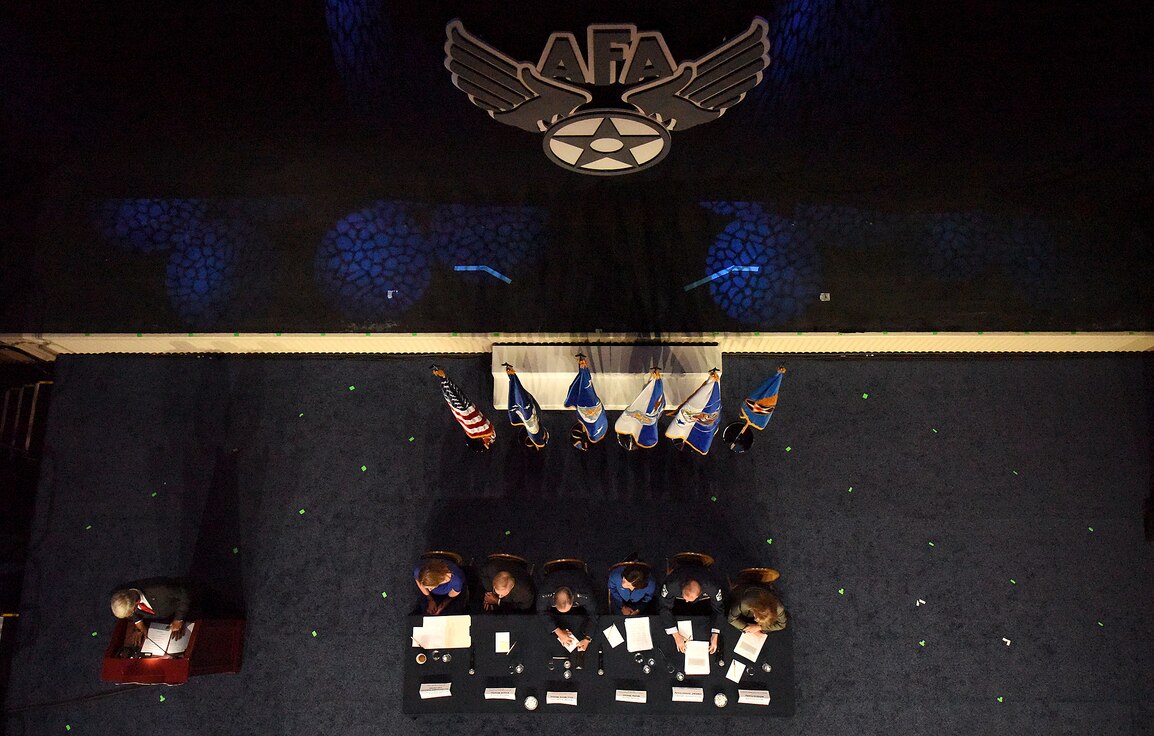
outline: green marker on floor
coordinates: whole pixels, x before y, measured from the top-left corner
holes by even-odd
[[[349,391],[355,391],[355,385],[350,385],[348,388]]]
[[[319,635],[318,634],[316,630],[312,630],[311,632],[311,636],[315,638]]]
[[[766,543],[772,545],[773,541],[773,539],[771,538],[767,538]]]
[[[931,547],[935,547],[935,543],[931,541],[929,541],[928,544]]]
[[[1010,579],[1010,581],[1009,581],[1012,585],[1016,585],[1016,580],[1014,579]]]
[[[863,393],[862,395],[862,399],[868,399],[869,395],[868,393]]]
[[[233,554],[235,555],[239,554],[239,548],[237,547],[233,547],[232,550]]]
[[[408,439],[409,442],[413,442],[415,441],[415,437],[411,436]]]
[[[367,470],[367,466],[363,465],[361,467],[362,472],[366,472]]]
[[[151,497],[156,497],[158,494],[159,493],[155,491],[151,493]]]
[[[853,486],[849,487],[847,491],[848,493],[852,493],[853,491]]]
[[[96,637],[98,636],[98,632],[96,631],[92,631],[91,633],[91,637]]]
[[[90,524],[88,525],[86,525],[85,530],[90,530],[92,529],[92,525]]]
[[[1004,702],[1003,701],[1003,697],[1002,696],[998,696],[997,698],[997,702],[1000,703]]]
[[[919,644],[921,647],[925,647],[925,640],[921,640],[920,639]]]
[[[306,512],[307,511],[303,508],[301,508],[298,510],[298,514],[300,515],[304,515]]]
[[[839,595],[844,595],[844,588],[839,588],[838,591]]]
[[[381,595],[383,599],[387,599],[388,595],[387,596],[387,592],[382,591]]]
[[[159,698],[159,702],[163,703],[166,699],[164,695],[160,695]]]
[[[790,452],[792,451],[792,447],[791,446],[787,446],[785,449],[786,452]]]
[[[717,497],[715,496],[711,496],[711,500],[712,502],[716,502],[717,501]]]

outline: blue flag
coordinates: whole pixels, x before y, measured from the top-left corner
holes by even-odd
[[[721,401],[718,370],[712,369],[707,378],[699,388],[675,410],[674,420],[666,430],[666,436],[673,439],[681,439],[688,445],[703,455],[708,453],[714,436],[718,429],[721,410]]]
[[[603,405],[597,395],[592,383],[588,362],[584,355],[578,354],[578,373],[571,385],[565,403],[565,408],[575,408],[578,418],[585,428],[590,442],[596,443],[603,438],[606,433],[608,424]]]
[[[513,367],[506,362],[505,366],[509,381],[508,404],[508,413],[510,422],[515,426],[523,426],[526,432],[526,444],[535,448],[540,449],[546,446],[549,436],[547,431],[540,423],[540,408],[538,403],[532,395],[524,388]]]
[[[764,430],[770,421],[775,410],[781,383],[786,370],[782,365],[774,375],[767,379],[746,398],[741,409],[741,415],[748,425],[758,430]]]

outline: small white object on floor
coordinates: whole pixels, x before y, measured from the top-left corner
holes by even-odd
[[[917,599],[916,606],[926,605],[926,601],[921,599]]]
[[[1007,638],[1003,638],[1003,642],[1007,645],[1005,646],[1010,646],[1011,644],[1011,640]]]

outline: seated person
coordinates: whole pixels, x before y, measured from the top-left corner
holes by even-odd
[[[497,559],[488,561],[478,570],[482,586],[485,591],[482,610],[494,612],[529,611],[533,609],[535,601],[534,587],[524,566],[514,561]]]
[[[653,598],[655,591],[655,582],[646,566],[640,565],[626,565],[611,570],[608,580],[611,613],[631,616],[641,614]]]
[[[185,634],[184,625],[196,597],[194,587],[187,579],[158,577],[121,584],[111,594],[111,610],[118,619],[132,619],[133,625],[126,634],[124,646],[138,649],[143,642],[149,623],[168,623],[174,640],[180,640]]]
[[[715,577],[707,568],[692,563],[675,568],[667,578],[661,592],[660,601],[660,615],[666,633],[672,635],[679,653],[685,651],[686,639],[677,629],[674,615],[700,615],[707,607],[710,614],[711,634],[709,650],[710,654],[716,653],[721,624],[724,617],[721,588]]]
[[[786,612],[781,602],[768,586],[757,584],[738,585],[732,592],[728,615],[729,623],[737,629],[750,633],[766,633],[783,630],[786,626]]]
[[[457,601],[464,588],[464,572],[453,562],[446,559],[433,557],[421,561],[414,569],[414,577],[417,586],[424,598],[423,605],[418,604],[418,610],[422,610],[427,615],[438,615],[450,608],[460,611],[463,600]]]
[[[584,570],[572,569],[557,569],[545,576],[537,601],[537,613],[545,615],[552,633],[563,646],[569,646],[575,638],[578,650],[585,651],[591,642],[596,631],[598,615],[590,577]]]

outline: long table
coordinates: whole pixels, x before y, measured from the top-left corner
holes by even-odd
[[[626,642],[611,649],[603,631],[614,624],[624,637],[624,616],[602,616],[581,668],[577,666],[577,653],[567,653],[551,632],[545,619],[536,615],[473,615],[470,624],[472,646],[468,649],[424,650],[408,636],[424,617],[411,615],[404,642],[403,712],[410,714],[485,713],[526,713],[525,698],[533,695],[539,704],[534,713],[624,713],[792,716],[795,707],[792,628],[768,634],[756,662],[736,658],[746,664],[746,672],[738,684],[726,678],[740,632],[725,623],[721,634],[722,646],[710,659],[710,674],[676,678],[684,669],[684,655],[676,651],[672,637],[664,633],[658,617],[648,617],[654,649],[638,653],[628,652]],[[673,702],[673,687],[703,688],[704,702]],[[421,699],[421,685],[450,682],[451,697]],[[769,705],[739,703],[739,689],[769,691]],[[707,617],[678,617],[692,622],[694,639],[707,641],[710,633]],[[486,700],[485,688],[515,688],[516,700]],[[547,703],[547,692],[577,692],[576,705]],[[645,691],[645,703],[624,702],[617,699],[617,690]],[[496,653],[496,633],[508,631],[513,647],[508,654]],[[728,704],[719,708],[714,702],[716,693],[725,694]],[[421,653],[426,657],[423,665],[416,661]],[[445,652],[450,654],[450,662],[443,662]],[[597,674],[601,662],[605,674]],[[652,660],[649,673],[643,669]],[[771,665],[767,673],[761,665]]]

